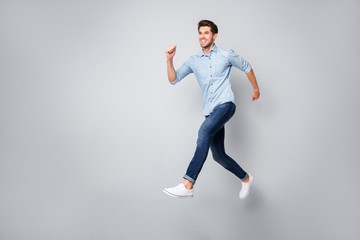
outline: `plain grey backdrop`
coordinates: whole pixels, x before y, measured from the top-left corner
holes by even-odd
[[[10,1],[0,0],[0,239],[8,240],[167,239],[209,240],[214,239],[359,239],[360,165],[359,65],[360,61],[360,1],[212,1]],[[210,153],[196,185],[196,197],[191,200],[175,200],[162,193],[162,189],[179,183],[194,152],[198,128],[203,121],[201,90],[192,74],[174,87],[167,81],[165,47],[174,44],[178,45],[174,61],[176,69],[190,56],[201,51],[197,37],[197,22],[202,19],[212,19],[219,27],[218,46],[233,49],[252,64],[260,86],[261,96],[257,102],[251,102],[252,88],[244,73],[234,67],[231,80],[238,110],[226,127],[226,148],[229,154],[254,176],[253,190],[245,201],[238,200],[240,181],[213,161]]]

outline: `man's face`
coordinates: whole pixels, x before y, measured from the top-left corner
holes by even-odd
[[[199,28],[199,41],[202,48],[209,48],[214,42],[217,36],[217,34],[213,34],[211,31],[211,28],[207,26],[203,26]]]

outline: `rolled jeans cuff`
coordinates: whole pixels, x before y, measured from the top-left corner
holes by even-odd
[[[240,180],[243,181],[248,177],[248,176],[247,172],[245,176],[245,177]]]
[[[195,184],[195,180],[192,178],[186,175],[185,174],[183,178],[189,181],[193,184]]]

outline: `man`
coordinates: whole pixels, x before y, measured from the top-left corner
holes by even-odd
[[[242,187],[239,195],[240,199],[245,199],[249,192],[251,184],[253,180],[253,176],[246,172],[230,157],[225,153],[224,144],[224,125],[234,114],[236,106],[230,82],[231,67],[234,66],[245,72],[253,87],[254,91],[252,97],[253,101],[258,99],[260,95],[258,85],[253,71],[251,65],[232,50],[219,48],[214,44],[218,34],[218,27],[211,21],[207,20],[203,20],[198,23],[199,40],[202,50],[199,54],[192,56],[175,72],[173,60],[176,50],[176,45],[166,48],[168,78],[171,84],[175,84],[191,73],[194,73],[202,90],[203,96],[203,112],[205,119],[200,128],[198,134],[197,144],[194,156],[189,165],[182,183],[172,188],[167,188],[163,190],[166,194],[176,198],[191,198],[194,194],[193,186],[207,157],[208,152],[210,147],[214,159],[225,168],[237,176],[242,182]]]

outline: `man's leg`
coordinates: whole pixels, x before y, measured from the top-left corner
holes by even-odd
[[[193,186],[199,174],[208,154],[209,149],[211,140],[216,133],[216,132],[220,130],[224,125],[233,115],[235,111],[235,103],[229,102],[217,106],[209,116],[207,116],[205,120],[201,126],[199,130],[198,135],[197,145],[193,159],[191,161],[184,177],[185,181],[175,187],[163,189],[165,193],[173,197],[180,198],[186,198],[193,197],[194,193]]]
[[[185,179],[184,184],[188,183],[188,181],[194,184],[198,176],[207,157],[210,146],[212,139],[216,134],[233,115],[235,111],[235,103],[229,102],[217,106],[209,116],[205,120],[201,126],[198,133],[197,145],[194,156],[189,165],[184,178]]]
[[[245,181],[248,177],[248,174],[240,167],[238,163],[225,153],[224,141],[225,137],[225,129],[223,126],[215,135],[212,139],[210,147],[211,147],[212,154],[215,161],[222,165],[223,167],[237,176],[241,181]]]
[[[239,164],[226,154],[225,151],[224,145],[225,131],[224,127],[220,129],[212,139],[211,144],[211,149],[213,156],[214,160],[221,164],[224,168],[228,170],[237,176],[242,182],[242,186],[241,190],[239,194],[240,199],[245,199],[248,195],[250,190],[250,186],[253,180],[253,176],[249,174],[246,173],[239,165]]]

